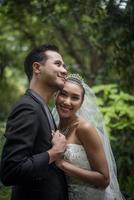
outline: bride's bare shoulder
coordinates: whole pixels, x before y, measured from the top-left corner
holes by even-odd
[[[77,130],[78,132],[81,131],[79,132],[83,131],[81,132],[86,131],[91,131],[92,129],[93,128],[94,128],[91,123],[86,121],[85,119],[81,118],[79,118],[79,123],[77,127]]]
[[[93,142],[99,139],[96,128],[89,122],[85,121],[87,120],[81,119],[79,121],[79,125],[77,127],[76,133],[78,137],[81,141],[86,141],[86,139],[89,143],[89,141],[95,143]]]

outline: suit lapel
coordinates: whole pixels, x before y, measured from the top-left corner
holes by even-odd
[[[30,89],[28,89],[27,92],[34,100],[40,104],[43,110],[43,111],[47,117],[48,121],[51,131],[54,130],[55,132],[56,128],[56,125],[54,121],[53,117],[48,107],[45,103],[43,99],[36,93],[32,90]]]

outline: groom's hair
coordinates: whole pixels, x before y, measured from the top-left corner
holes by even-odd
[[[33,73],[33,66],[32,66],[34,62],[39,62],[40,64],[43,60],[44,63],[47,59],[47,57],[45,53],[45,52],[49,50],[54,51],[59,53],[59,50],[57,46],[50,44],[44,44],[42,45],[37,47],[32,50],[26,57],[24,63],[24,69],[29,81],[32,79]]]

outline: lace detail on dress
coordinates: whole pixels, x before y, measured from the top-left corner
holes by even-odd
[[[75,165],[83,168],[91,170],[89,169],[91,169],[88,161],[87,156],[85,152],[84,147],[82,145],[74,144],[69,144],[68,143],[67,148],[64,155],[64,159],[65,159],[72,163],[72,164],[76,164]]]
[[[84,182],[78,179],[71,176],[67,176],[68,187],[69,195],[69,200],[104,200],[104,190],[93,188],[87,183]],[[90,165],[88,161],[87,156],[84,149],[82,145],[74,144],[68,144],[67,147],[66,151],[64,155],[64,158],[69,161],[69,162],[78,166],[85,169],[91,170]]]

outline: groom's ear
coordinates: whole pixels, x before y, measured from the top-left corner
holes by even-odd
[[[38,74],[36,75],[40,74],[41,70],[41,64],[38,62],[34,62],[32,66],[33,68],[33,73]]]

